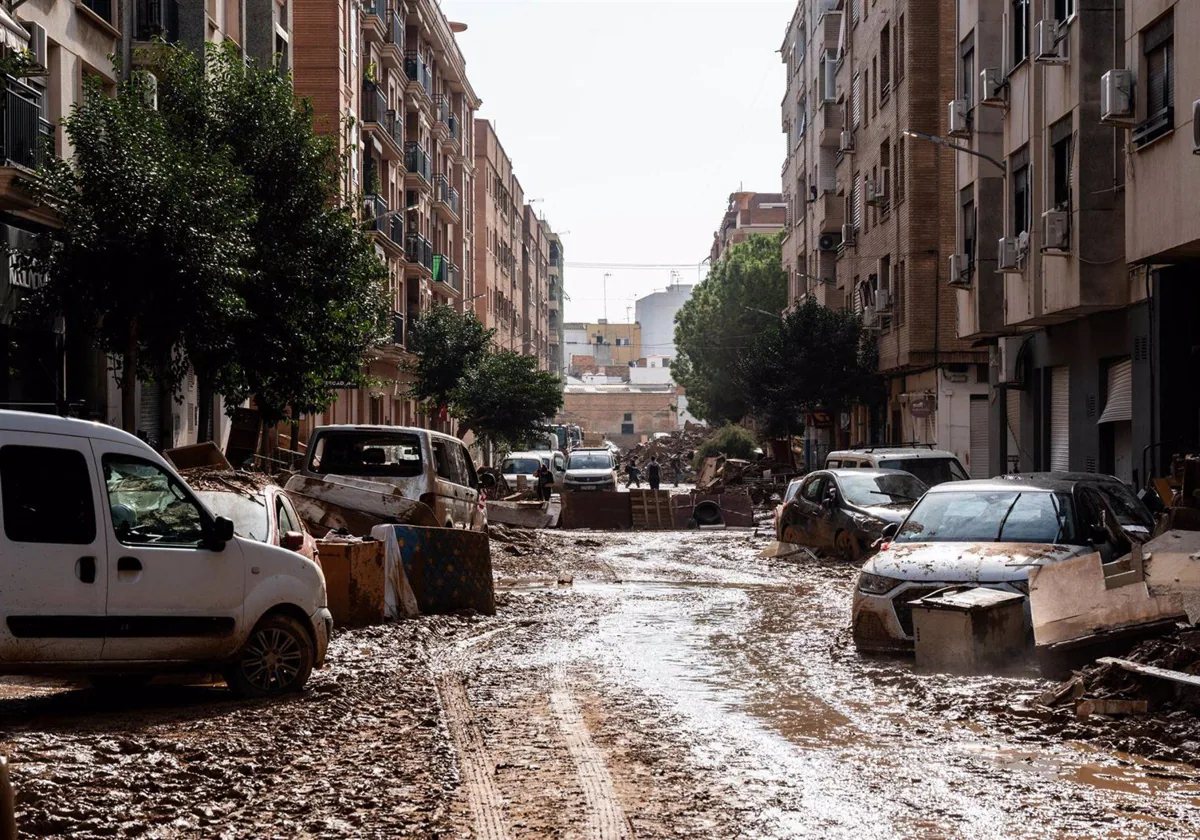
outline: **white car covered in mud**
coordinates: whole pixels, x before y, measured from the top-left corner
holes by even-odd
[[[1030,568],[1097,551],[1107,561],[1128,552],[1132,538],[1142,540],[1149,536],[1154,518],[1126,485],[1111,477],[1093,474],[1043,473],[970,481],[949,482],[930,488],[899,526],[886,527],[880,552],[864,564],[855,590],[852,613],[852,632],[857,649],[872,651],[911,651],[913,647],[912,602],[945,587],[963,582],[1027,595]]]

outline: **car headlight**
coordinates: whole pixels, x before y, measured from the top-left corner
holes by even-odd
[[[859,579],[858,587],[861,592],[872,595],[883,595],[900,585],[904,581],[884,576],[862,572]]]

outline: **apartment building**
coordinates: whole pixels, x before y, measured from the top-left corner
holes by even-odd
[[[571,322],[564,324],[564,354],[563,363],[570,376],[579,376],[583,369],[611,366],[630,366],[643,357],[642,326],[638,323],[612,323],[605,319],[593,323]]]
[[[407,396],[407,331],[413,319],[435,305],[463,306],[473,289],[473,209],[461,196],[473,194],[475,173],[473,143],[474,113],[480,103],[470,84],[454,33],[466,27],[450,23],[433,0],[369,0],[291,0],[294,29],[294,77],[297,94],[312,99],[320,130],[335,133],[350,160],[345,187],[349,196],[362,196],[362,213],[379,257],[388,268],[392,315],[392,342],[378,349],[368,368],[375,384],[368,388],[338,391],[338,399],[319,421],[413,425],[449,429],[449,419],[424,416]]]
[[[956,298],[946,286],[945,266],[955,247],[954,160],[935,144],[909,135],[945,136],[948,118],[945,102],[954,92],[955,4],[920,0],[802,0],[789,27],[782,51],[789,82],[782,115],[789,151],[782,170],[788,215],[783,261],[789,274],[789,304],[813,294],[820,303],[858,312],[875,338],[888,392],[882,404],[856,407],[833,429],[808,431],[818,449],[844,443],[928,443],[954,452],[977,476],[987,473],[987,353],[955,334]]]
[[[730,194],[719,229],[714,234],[714,240],[710,252],[711,262],[718,261],[729,246],[745,241],[748,236],[756,234],[773,235],[783,229],[786,219],[786,208],[783,195],[778,193],[761,193],[741,191]]]
[[[500,349],[522,351],[525,310],[522,255],[524,247],[524,192],[513,171],[511,160],[506,153],[490,121],[478,118],[475,122],[475,167],[477,175],[474,194],[474,201],[477,224],[475,231],[475,273],[478,285],[475,303],[476,315],[485,326],[496,331],[495,342]]]
[[[522,353],[538,358],[540,369],[549,370],[548,349],[549,345],[548,328],[549,300],[548,282],[549,272],[549,241],[532,205],[527,203],[523,209],[523,244],[522,248],[523,320],[525,329],[522,335]]]
[[[1170,42],[1168,4],[1150,1],[1084,5],[1075,0],[958,0],[956,96],[946,105],[952,139],[975,154],[956,153],[958,240],[949,280],[958,298],[958,333],[971,343],[992,345],[989,462],[992,473],[1053,469],[1111,473],[1129,482],[1143,478],[1140,455],[1153,438],[1153,409],[1134,417],[1131,405],[1151,406],[1149,273],[1126,262],[1157,263],[1158,252],[1126,257],[1127,200],[1153,144],[1171,133],[1157,107],[1133,122],[1132,113],[1104,122],[1101,79],[1117,65],[1132,59],[1135,77],[1144,78],[1141,49],[1163,49]],[[1134,101],[1166,101],[1161,78],[1155,91],[1143,88]],[[1158,192],[1154,200],[1157,226],[1170,206]],[[1166,20],[1144,40],[1141,29]],[[1178,176],[1174,173],[1158,182],[1164,188]]]
[[[0,133],[0,237],[10,249],[31,248],[35,237],[57,227],[56,217],[45,208],[35,206],[25,186],[44,156],[71,154],[61,122],[81,96],[85,74],[99,76],[107,86],[116,84],[116,73],[109,57],[119,51],[119,30],[113,25],[110,4],[96,0],[75,3],[35,0],[15,4],[8,0],[0,4],[0,43],[5,57],[31,52],[36,63],[19,77],[4,76],[3,129]],[[96,363],[95,356],[81,332],[72,324],[15,324],[13,316],[23,297],[38,287],[43,279],[20,270],[12,259],[5,259],[0,278],[0,408],[18,408],[48,412],[67,411],[97,419],[105,419],[105,365]]]
[[[548,344],[547,351],[547,369],[561,376],[563,372],[562,353],[565,339],[563,318],[564,310],[564,254],[561,236],[554,233],[548,224],[543,220],[544,233],[548,242],[549,254],[547,286],[548,300],[547,333]]]

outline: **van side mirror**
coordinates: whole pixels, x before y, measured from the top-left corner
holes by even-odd
[[[222,550],[225,544],[234,539],[234,524],[232,520],[222,516],[218,516],[214,519],[210,529],[209,539],[207,541],[211,550]]]
[[[899,524],[895,523],[887,523],[882,529],[881,534],[884,539],[892,539],[898,532],[899,528]]]

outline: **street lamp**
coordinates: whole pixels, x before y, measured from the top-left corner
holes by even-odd
[[[1006,167],[1003,163],[990,156],[959,144],[954,143],[940,136],[917,132],[910,129],[903,129],[902,134],[912,138],[925,140],[942,146],[980,158],[992,164],[1003,171]]]

